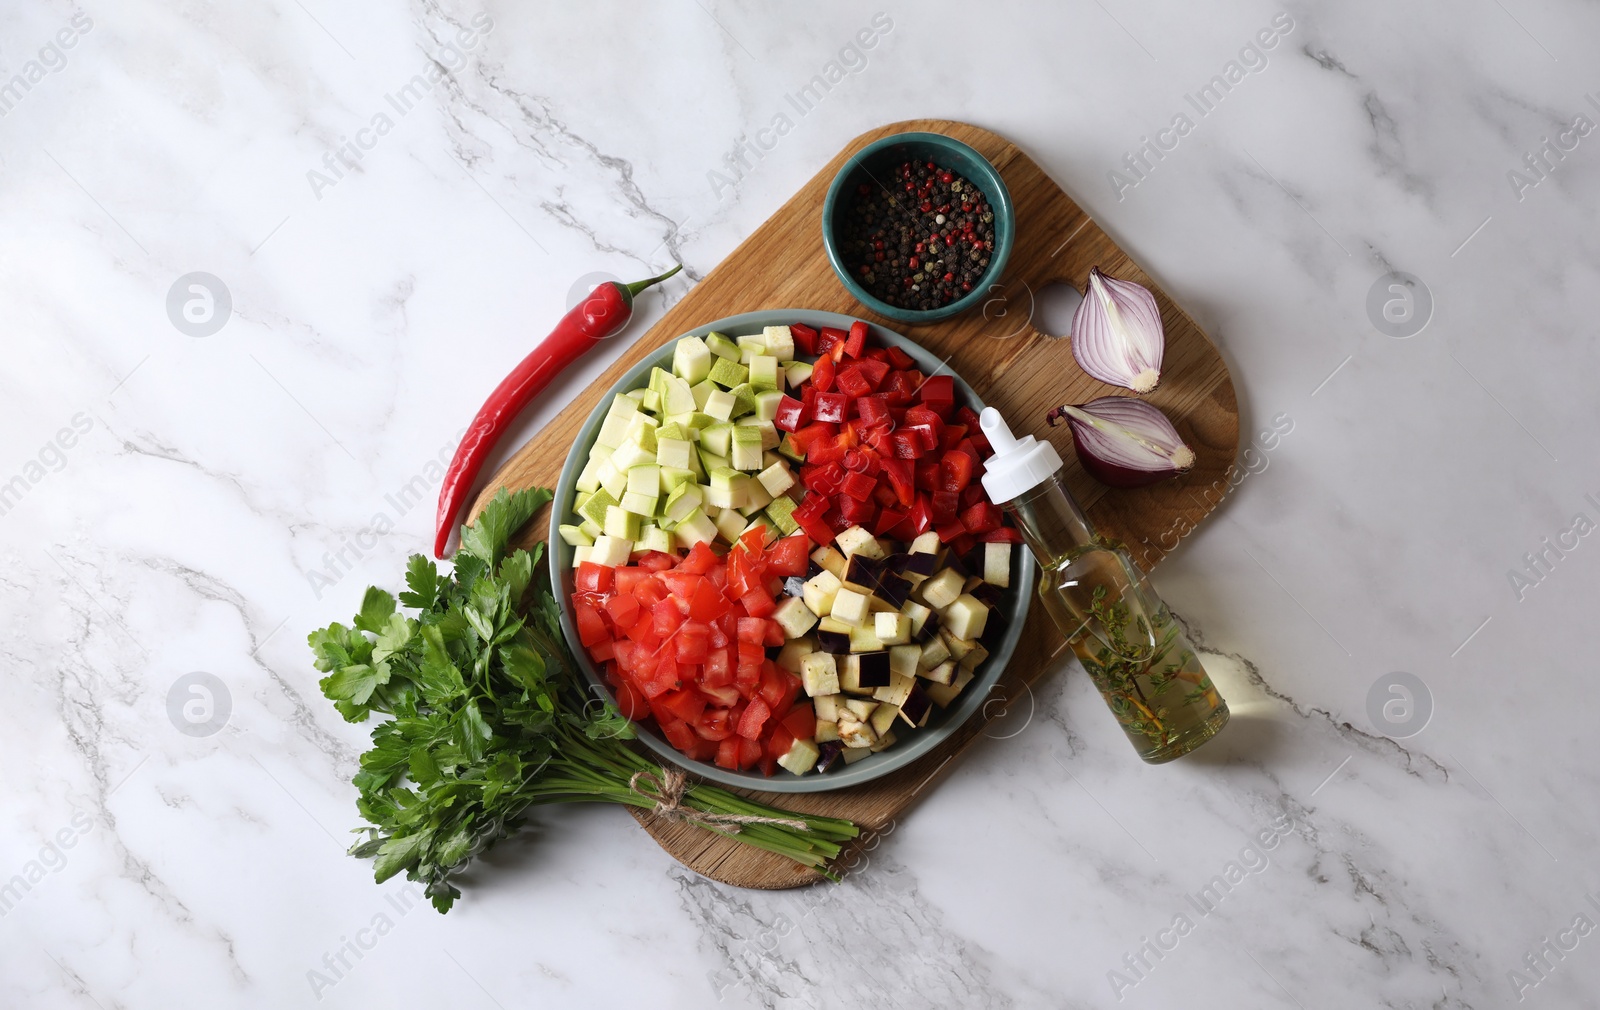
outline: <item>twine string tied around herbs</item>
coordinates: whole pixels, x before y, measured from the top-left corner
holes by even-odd
[[[703,811],[683,804],[683,798],[689,782],[685,773],[673,767],[663,767],[660,776],[649,770],[638,771],[630,778],[629,787],[636,794],[655,801],[653,814],[712,830],[720,830],[738,833],[746,824],[771,824],[803,831],[811,831],[810,824],[800,819]],[[641,783],[649,784],[650,791],[641,788]]]

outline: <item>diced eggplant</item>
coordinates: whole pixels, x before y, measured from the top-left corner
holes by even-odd
[[[846,655],[850,652],[850,635],[846,632],[839,632],[821,628],[816,632],[817,650],[837,656]]]
[[[932,553],[925,553],[920,552],[903,556],[907,559],[898,570],[904,575],[924,578],[931,577],[937,569],[937,555]]]
[[[974,674],[969,671],[960,671],[950,685],[928,685],[925,690],[929,697],[934,703],[942,708],[947,707],[957,696],[974,678]]]
[[[941,637],[953,658],[958,661],[967,655],[976,645],[975,641],[959,638],[951,630],[947,629],[941,633]]]
[[[899,715],[899,709],[893,705],[883,704],[875,711],[869,721],[875,733],[881,737],[891,729]]]
[[[900,706],[900,714],[911,726],[920,726],[924,725],[932,708],[932,701],[921,685],[914,683],[910,692]]]
[[[882,564],[860,553],[850,557],[843,580],[847,588],[852,588],[869,594],[878,593],[879,580],[883,573]]]
[[[910,619],[913,638],[919,635],[923,626],[932,612],[925,606],[914,601],[908,601],[901,606],[901,611]]]
[[[808,637],[787,642],[780,650],[775,660],[776,665],[780,668],[798,674],[800,670],[800,664],[803,657],[816,651],[816,645],[814,640]]]
[[[839,734],[836,721],[830,721],[818,720],[815,724],[814,739],[818,744],[839,740]]]
[[[804,690],[808,697],[831,696],[839,693],[840,689],[837,661],[834,655],[824,652],[817,652],[805,656],[801,662],[801,676]]]
[[[846,765],[852,764],[857,761],[869,756],[872,752],[871,747],[852,747],[846,746],[843,752],[843,760]]]
[[[877,742],[878,736],[869,723],[852,719],[842,719],[838,725],[841,742],[848,747],[871,747]]]
[[[942,623],[938,614],[930,611],[922,626],[913,637],[915,641],[925,644],[938,637]]]
[[[788,751],[777,761],[778,765],[796,775],[803,775],[813,770],[819,758],[819,747],[811,741],[796,739],[791,745]]]
[[[901,576],[890,573],[883,573],[879,580],[877,592],[882,598],[896,608],[903,606],[910,596],[913,585]]]
[[[942,637],[936,637],[923,644],[921,658],[919,662],[919,670],[931,670],[950,658],[950,652]]]
[[[892,673],[890,683],[875,690],[872,696],[874,700],[887,705],[898,707],[903,701],[915,684],[915,678]]]
[[[920,676],[934,684],[947,685],[953,682],[958,674],[958,668],[955,661],[948,659],[934,667],[920,672]]]
[[[840,763],[845,749],[843,744],[838,741],[820,742],[818,747],[819,755],[815,769],[819,773],[825,773]]]
[[[842,696],[836,695],[816,697],[812,701],[816,718],[820,721],[837,722],[839,711],[845,700]]]
[[[999,543],[984,544],[984,561],[982,572],[984,580],[991,585],[1003,588],[1009,587],[1010,582],[1012,551],[1011,545]]]
[[[830,613],[837,594],[842,587],[838,578],[825,569],[805,582],[802,591],[802,598],[813,613],[823,617]]]
[[[896,738],[894,732],[891,730],[878,738],[870,747],[871,753],[878,753],[894,745]]]
[[[884,645],[877,637],[874,624],[866,623],[859,627],[851,628],[851,653],[871,653],[880,651],[884,649]]]
[[[910,555],[905,553],[892,553],[884,560],[883,565],[885,571],[898,573],[904,570]]]
[[[924,553],[936,556],[940,548],[940,542],[937,532],[931,530],[918,536],[910,546],[910,553]]]
[[[834,596],[829,616],[852,627],[860,627],[865,621],[869,611],[868,601],[870,594],[864,593],[841,587]]]
[[[784,579],[783,590],[783,595],[794,597],[798,597],[803,596],[805,579],[798,576],[791,576]]]
[[[821,546],[811,553],[811,560],[819,566],[833,574],[837,578],[842,579],[845,572],[846,562],[844,555],[830,546]]]
[[[887,651],[849,655],[843,660],[840,682],[845,691],[859,693],[871,693],[874,689],[889,684],[893,675]]]
[[[989,655],[989,651],[980,643],[975,643],[972,649],[960,661],[960,669],[967,671],[974,671]]]
[[[985,628],[979,639],[982,644],[991,650],[998,648],[1000,641],[1004,637],[1008,620],[1004,608],[992,608],[989,613]]]
[[[908,616],[897,610],[878,611],[874,616],[874,628],[876,636],[883,646],[895,646],[909,643],[911,622]]]
[[[942,611],[942,618],[947,629],[962,639],[976,639],[981,638],[991,609],[969,594],[962,594]]]
[[[964,589],[965,575],[952,568],[946,568],[931,578],[920,587],[923,599],[932,609],[941,610],[955,602]]]
[[[772,618],[782,628],[787,639],[797,639],[803,637],[817,624],[818,618],[799,596],[789,596],[777,608]]]
[[[1003,590],[996,585],[986,582],[982,582],[970,590],[970,595],[991,608],[999,606],[1003,598]]]
[[[910,676],[916,675],[922,651],[921,646],[916,644],[892,646],[889,651],[890,659],[890,667],[892,672]]]

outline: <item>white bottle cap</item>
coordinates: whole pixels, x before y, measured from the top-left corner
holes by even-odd
[[[1052,443],[1038,441],[1031,434],[1017,440],[997,410],[986,406],[980,416],[980,428],[995,452],[984,464],[982,484],[992,502],[999,504],[1012,500],[1049,479],[1064,465]]]

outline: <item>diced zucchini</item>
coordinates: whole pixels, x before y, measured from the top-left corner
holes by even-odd
[[[795,485],[796,479],[788,465],[780,460],[767,467],[758,475],[758,479],[768,492],[775,497],[783,493]]]
[[[682,547],[691,548],[698,543],[709,543],[715,540],[717,533],[717,528],[713,521],[698,508],[679,521],[674,531],[675,538]]]
[[[717,422],[702,430],[700,436],[700,444],[702,448],[721,456],[728,456],[731,448],[733,431],[735,426],[729,422]]]
[[[738,363],[737,359],[730,359],[719,356],[717,360],[713,362],[709,372],[708,377],[712,382],[726,390],[747,382],[749,378],[749,369],[743,365]]]
[[[728,391],[735,401],[732,416],[736,418],[755,412],[755,388],[746,382],[735,386]]]
[[[748,367],[748,380],[756,391],[775,390],[779,388],[779,376],[778,359],[761,353],[751,358]]]
[[[764,327],[762,336],[767,352],[780,362],[790,361],[794,358],[795,346],[791,330],[787,325]]]
[[[814,368],[812,364],[800,361],[795,361],[785,366],[785,377],[788,384],[791,388],[798,388],[811,377]]]
[[[628,491],[622,496],[621,507],[628,512],[644,518],[651,518],[655,517],[658,500],[658,496]]]
[[[732,394],[724,390],[719,389],[710,394],[702,408],[705,413],[721,421],[729,421],[733,415],[736,402]]]
[[[841,689],[835,657],[826,653],[815,652],[802,657],[800,674],[805,692],[810,697],[828,696],[837,695]]]
[[[738,362],[740,355],[739,348],[735,343],[719,332],[711,332],[704,338],[709,351],[716,356]]]
[[[665,553],[671,553],[673,549],[673,538],[671,534],[657,526],[652,524],[648,524],[643,527],[640,537],[634,545],[634,551],[653,551]]]
[[[730,456],[734,469],[748,471],[761,469],[762,434],[757,427],[743,425],[737,425],[732,428],[731,437],[732,444]]]
[[[690,470],[694,445],[687,439],[662,437],[658,435],[656,453],[657,464],[664,467]]]
[[[628,440],[616,448],[608,460],[614,468],[624,473],[636,466],[654,463],[656,459],[652,440],[652,448],[646,449],[636,441]]]
[[[711,366],[712,355],[704,340],[700,338],[689,336],[680,339],[674,349],[673,368],[675,374],[687,381],[691,386],[706,379]]]
[[[801,597],[790,597],[777,607],[772,618],[783,628],[787,639],[798,639],[805,635],[816,625],[818,618],[806,605]]]
[[[610,537],[630,541],[637,539],[641,525],[640,515],[629,511],[619,504],[607,508],[604,521],[605,534]]]
[[[660,467],[654,464],[643,464],[631,467],[627,473],[628,481],[627,490],[632,493],[648,495],[654,497],[661,492]]]
[[[618,498],[603,488],[595,492],[579,512],[587,519],[602,527],[606,520],[607,510],[620,504]]]
[[[784,394],[775,388],[758,392],[755,397],[756,407],[754,416],[762,420],[769,421],[774,420]]]
[[[589,550],[588,561],[609,567],[624,566],[628,564],[632,550],[632,543],[630,539],[619,538],[608,535],[598,536]]]
[[[703,500],[703,492],[699,485],[691,483],[685,483],[669,494],[662,513],[673,522],[679,522],[700,506]]]
[[[744,533],[748,526],[746,520],[735,510],[731,508],[725,508],[717,517],[715,524],[717,530],[728,543],[732,544]]]
[[[605,457],[591,455],[576,479],[575,486],[576,490],[587,493],[592,493],[600,486],[599,475],[599,470],[602,464],[606,462]]]
[[[793,500],[785,496],[780,495],[773,500],[766,509],[767,517],[783,536],[791,535],[799,531],[800,527],[792,517],[795,506]]]
[[[780,442],[779,434],[774,424],[769,420],[762,420],[756,414],[740,419],[737,423],[742,426],[750,427],[759,432],[763,453],[776,448]],[[763,456],[763,461],[751,469],[760,469],[770,464]]]
[[[696,412],[703,411],[710,396],[717,391],[717,387],[708,378],[690,387],[694,399]]]
[[[563,524],[558,526],[558,534],[565,543],[574,547],[592,545],[594,539],[583,531],[581,527],[572,525]]]

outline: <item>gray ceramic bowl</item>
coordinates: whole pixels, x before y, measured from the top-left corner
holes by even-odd
[[[793,775],[781,769],[769,779],[758,772],[731,772],[707,762],[692,762],[652,729],[638,725],[639,740],[658,756],[718,784],[783,793],[821,792],[859,785],[906,766],[934,749],[980,708],[998,680],[1018,643],[1037,579],[1036,565],[1029,550],[1018,548],[1011,582],[999,609],[1007,621],[1005,635],[951,708],[935,711],[925,728],[896,733],[900,742],[886,750],[825,774]],[[572,548],[559,538],[556,527],[571,514],[575,481],[615,393],[645,386],[652,366],[670,368],[674,342],[669,342],[634,367],[602,398],[585,422],[560,474],[552,507],[548,552],[552,585],[557,587],[563,631],[571,644],[579,642],[570,602],[573,587]],[[734,336],[761,332],[764,325],[800,324],[848,328],[854,318],[840,314],[799,309],[781,309],[747,313],[718,320],[684,334],[699,336],[715,331]],[[900,346],[926,374],[941,370],[941,361],[903,336],[874,324],[869,332],[879,344]],[[581,648],[576,648],[577,662],[594,689],[609,696],[609,687]],[[981,411],[983,404],[971,388],[957,375],[954,380],[963,403]]]

